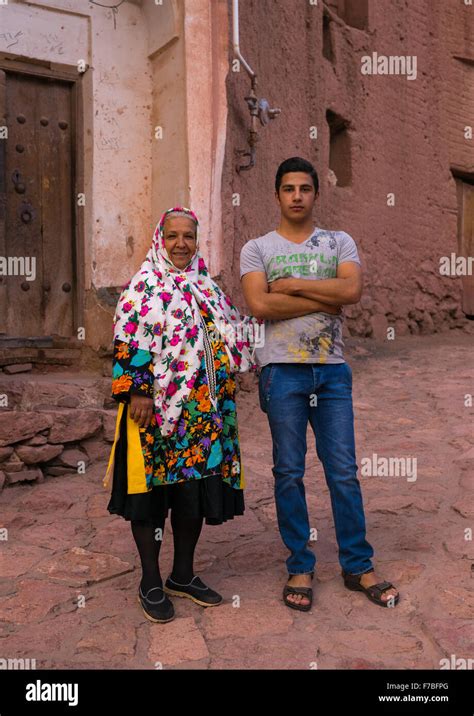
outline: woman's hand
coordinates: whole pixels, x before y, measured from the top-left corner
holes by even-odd
[[[133,420],[138,423],[139,427],[146,427],[150,424],[153,414],[153,399],[148,397],[132,394],[130,401],[130,415]]]

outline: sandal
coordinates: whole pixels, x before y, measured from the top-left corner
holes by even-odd
[[[344,584],[347,589],[354,591],[360,591],[366,594],[367,598],[374,603],[384,607],[394,606],[398,603],[400,595],[398,593],[395,598],[391,598],[384,600],[381,598],[383,593],[390,589],[397,589],[390,582],[384,581],[368,587],[363,587],[360,583],[360,581],[362,574],[355,575],[342,571],[342,575],[344,579]],[[366,572],[366,573],[375,571],[372,569]]]
[[[290,585],[285,584],[283,591],[283,600],[286,605],[291,608],[301,611],[308,611],[311,609],[313,600],[313,589],[310,587],[294,587]],[[309,604],[300,604],[293,602],[287,600],[287,596],[291,594],[301,595],[305,597],[309,600]],[[311,579],[313,579],[314,573],[311,573]]]

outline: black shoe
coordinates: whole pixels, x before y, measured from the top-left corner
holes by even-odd
[[[187,584],[182,584],[174,581],[170,575],[165,584],[164,591],[169,594],[176,596],[188,598],[200,605],[206,607],[219,605],[223,600],[222,596],[204,584],[198,576],[194,576],[192,580]]]
[[[166,595],[162,587],[154,587],[147,591],[146,597],[143,593],[140,584],[138,598],[139,602],[147,619],[154,622],[163,623],[171,621],[174,617],[174,608],[172,602]]]

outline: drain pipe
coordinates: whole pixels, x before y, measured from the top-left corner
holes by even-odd
[[[255,72],[251,68],[242,55],[240,50],[239,39],[239,0],[233,0],[233,45],[234,53],[242,64],[251,78],[252,79],[256,78]]]
[[[237,172],[248,170],[255,165],[256,145],[258,140],[257,123],[257,117],[264,127],[270,119],[274,119],[281,111],[281,109],[275,108],[270,108],[268,101],[264,99],[258,100],[256,93],[257,81],[257,75],[243,57],[240,49],[239,38],[239,0],[233,0],[233,52],[245,69],[251,80],[251,88],[249,93],[245,98],[248,105],[251,117],[251,123],[248,138],[248,143],[250,148],[250,152],[243,150],[236,150],[237,155],[241,156],[245,156],[249,158],[248,164],[244,164],[237,163],[236,168]]]

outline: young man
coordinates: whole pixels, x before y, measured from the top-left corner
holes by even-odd
[[[370,600],[382,606],[394,606],[400,597],[392,584],[380,580],[372,568],[373,549],[366,539],[364,511],[356,465],[352,399],[352,371],[343,358],[342,322],[341,306],[359,302],[362,290],[362,277],[357,248],[352,238],[344,231],[329,231],[314,226],[312,212],[318,193],[319,183],[315,168],[303,158],[295,157],[282,162],[276,174],[275,196],[282,215],[277,229],[246,243],[242,249],[240,274],[246,303],[254,317],[265,319],[265,344],[254,353],[261,368],[259,379],[260,406],[267,415],[272,436],[276,508],[280,533],[290,555],[286,562],[289,578],[283,592],[283,600],[291,608],[307,612],[313,603],[311,586],[316,558],[308,546],[310,531],[303,479],[305,470],[306,436],[308,420],[315,435],[317,454],[322,463],[330,494],[342,573],[346,588],[364,592]]]

